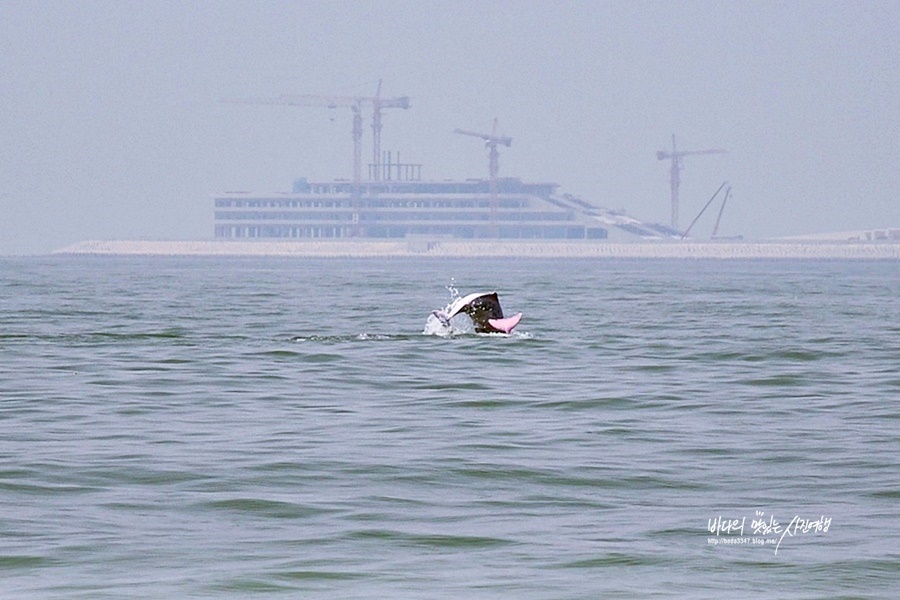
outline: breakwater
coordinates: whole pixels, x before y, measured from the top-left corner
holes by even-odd
[[[763,241],[759,242],[651,242],[625,243],[584,241],[554,242],[539,241],[405,240],[394,241],[349,240],[295,241],[85,241],[56,250],[53,254],[88,255],[236,256],[355,257],[402,257],[406,256],[471,257],[479,256],[506,257],[727,259],[857,259],[900,260],[900,243]]]

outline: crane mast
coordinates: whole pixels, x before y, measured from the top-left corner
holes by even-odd
[[[671,159],[670,176],[671,206],[671,225],[673,229],[678,230],[679,210],[679,201],[680,171],[683,169],[682,162],[683,157],[691,155],[702,155],[726,153],[724,149],[714,149],[691,151],[677,151],[675,136],[673,133],[672,138],[672,151],[658,151],[657,156],[658,160]]]
[[[511,146],[512,138],[507,136],[498,135],[498,122],[495,117],[493,121],[492,134],[482,133],[469,130],[459,129],[454,130],[454,133],[464,135],[480,138],[485,141],[485,145],[489,150],[489,184],[491,208],[491,224],[496,228],[496,220],[498,204],[497,175],[499,168],[499,152],[496,145],[501,144],[507,147]]]
[[[461,129],[454,130],[454,133],[480,138],[485,141],[485,145],[489,150],[489,177],[494,181],[499,170],[499,153],[496,145],[501,144],[507,147],[511,147],[512,138],[507,136],[502,136],[497,134],[498,123],[496,117],[493,122],[492,133],[482,133]]]
[[[353,114],[352,134],[353,146],[353,181],[357,186],[361,183],[362,141],[363,132],[362,121],[363,107],[371,106],[373,110],[373,151],[375,167],[373,171],[373,177],[377,182],[380,178],[382,110],[388,108],[399,108],[406,109],[410,107],[409,97],[405,96],[381,98],[381,81],[379,80],[375,97],[359,96],[299,95],[285,95],[275,98],[247,99],[230,99],[225,102],[249,104],[300,106],[336,108],[341,107],[349,107]]]

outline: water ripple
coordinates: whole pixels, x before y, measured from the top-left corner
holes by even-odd
[[[6,260],[0,310],[0,565],[4,594],[14,598],[246,597],[716,597],[724,594],[771,595],[775,580],[779,597],[893,597],[900,561],[896,551],[900,409],[896,405],[900,277],[894,263],[529,260],[440,261],[151,259],[82,260]],[[428,314],[448,302],[446,286],[454,278],[459,289],[499,289],[506,307],[525,312],[518,336],[422,335]],[[793,518],[833,518],[829,532],[786,537],[779,548],[710,544],[710,518],[756,518],[758,511],[786,523]]]

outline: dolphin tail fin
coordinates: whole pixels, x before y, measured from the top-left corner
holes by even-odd
[[[520,312],[510,317],[498,319],[488,319],[488,324],[495,329],[503,333],[508,334],[517,326],[522,317],[522,313]]]

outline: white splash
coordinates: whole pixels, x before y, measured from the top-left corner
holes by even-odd
[[[450,300],[447,306],[449,307],[452,303],[460,297],[459,291],[456,287],[455,282],[455,278],[451,278],[451,281],[449,285],[445,286],[450,294]]]
[[[435,313],[438,312],[448,313],[452,304],[460,297],[459,291],[456,285],[455,278],[451,278],[450,284],[445,287],[450,295],[449,301],[443,308],[438,311],[434,311],[427,318],[425,327],[422,333],[425,335],[435,335],[443,337],[447,337],[459,334],[474,333],[474,326],[468,316],[463,313],[458,314],[451,319],[449,323],[437,317]]]

